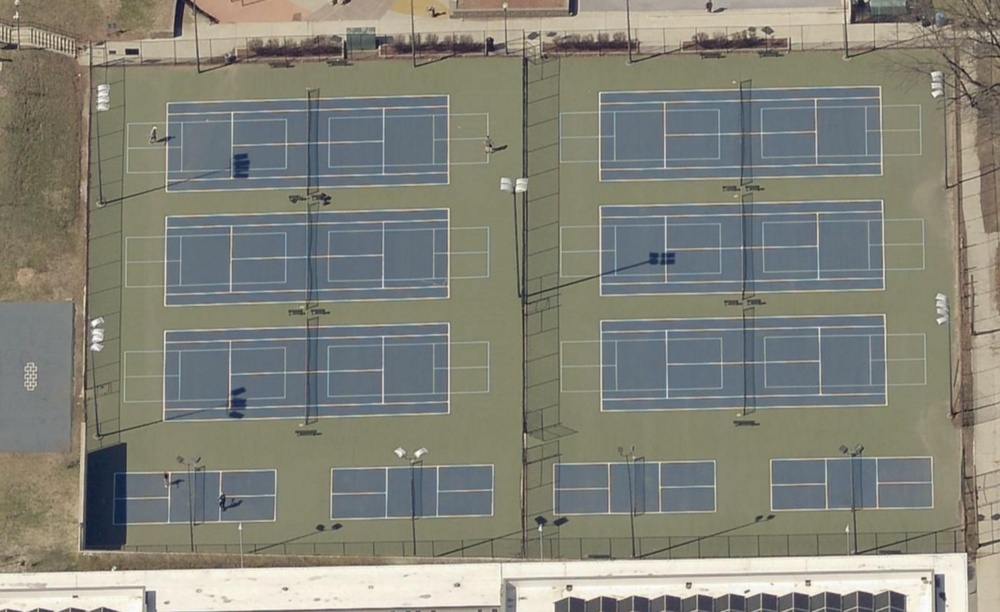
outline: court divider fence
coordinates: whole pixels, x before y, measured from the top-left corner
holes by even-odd
[[[771,55],[810,50],[842,50],[844,45],[840,27],[833,28],[828,24],[802,24],[773,28],[765,26],[719,27],[708,29],[676,28],[633,28],[633,54],[637,60],[661,55],[678,54],[723,56],[729,54],[753,53]],[[236,62],[258,62],[283,67],[299,61],[325,61],[332,66],[381,58],[410,59],[411,35],[407,33],[377,33],[374,45],[351,46],[347,37],[332,34],[270,37],[201,38],[197,45],[202,65],[219,67]],[[520,56],[527,49],[547,55],[627,55],[625,30],[584,30],[510,31],[506,37],[509,55],[503,51],[502,34],[487,28],[434,34],[416,34],[417,57],[480,56],[503,57]],[[913,23],[851,24],[849,42],[852,56],[887,48],[930,48],[937,42],[929,30]],[[94,43],[95,48],[107,47],[108,59],[137,64],[194,64],[197,56],[195,40],[184,38],[142,40],[124,43]]]
[[[636,537],[636,558],[655,559],[702,559],[748,557],[834,556],[848,554],[851,544],[844,532],[815,534],[670,536],[672,537]],[[560,560],[632,559],[632,541],[630,537],[610,538],[605,537],[575,538],[561,537],[529,538],[523,554],[520,533],[489,539],[461,540],[423,540],[417,542],[417,556],[440,558]],[[336,556],[373,557],[412,557],[414,553],[411,541],[352,542],[342,541],[307,541],[328,538],[336,532],[318,531],[282,542],[262,544],[244,541],[243,552],[247,555]],[[887,532],[858,534],[859,555],[965,553],[963,527],[954,527],[932,532]],[[188,543],[169,545],[124,545],[121,551],[140,553],[190,553]],[[209,554],[240,554],[240,545],[234,541],[219,543],[199,541],[196,534],[195,552]]]

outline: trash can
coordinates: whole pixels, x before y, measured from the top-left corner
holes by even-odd
[[[486,37],[485,42],[485,47],[486,55],[495,52],[495,45],[493,37]]]

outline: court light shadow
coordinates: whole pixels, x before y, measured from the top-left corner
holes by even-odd
[[[453,555],[459,553],[482,546],[507,539],[516,536],[520,537],[522,533],[520,529],[506,534],[480,540],[476,540],[469,544],[460,546],[460,547],[441,552],[434,556],[443,557]]]
[[[254,546],[250,551],[251,554],[266,551],[308,538],[324,533],[329,529],[329,531],[338,531],[344,526],[339,523],[335,523],[327,527],[325,523],[318,524],[310,531],[301,535],[292,537],[284,540],[263,546]]]
[[[179,422],[185,420],[202,413],[214,412],[226,406],[218,406],[210,408],[189,411],[179,416],[168,416],[162,419],[150,421],[126,427],[124,427],[111,431],[102,432],[102,437],[112,435],[117,435],[122,434],[167,422]],[[196,422],[202,419],[195,419]]]
[[[224,173],[228,174],[228,169],[226,170],[213,170],[197,176],[179,181],[165,182],[159,186],[108,200],[105,204],[108,205],[117,204],[129,199],[162,191],[166,188],[168,184],[173,185],[178,185]]]
[[[683,542],[675,544],[646,553],[639,554],[636,558],[646,558],[673,550],[679,548],[700,542],[704,540],[716,537],[740,530],[754,525],[769,522],[777,517],[773,514],[763,514],[755,516],[752,521],[712,533],[701,536],[694,537]]]
[[[635,56],[633,57],[632,64],[638,64],[650,60],[666,56],[673,55],[680,53],[680,47],[673,49],[665,50],[655,53],[651,53],[647,55]]]
[[[218,64],[214,65],[210,67],[202,67],[200,74],[203,74],[228,67],[233,65],[238,62],[226,62],[224,61]]]
[[[438,63],[442,61],[456,57],[456,53],[452,52],[454,53],[428,58],[418,58],[415,67],[417,68]]]
[[[961,533],[965,525],[956,525],[937,530],[910,535],[908,532],[905,537],[889,542],[864,549],[859,549],[855,554],[866,554],[870,553],[885,554],[890,554],[903,551],[894,550],[893,547],[910,543],[924,538],[936,536],[943,533],[956,532]]]

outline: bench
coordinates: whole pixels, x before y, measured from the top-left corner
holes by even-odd
[[[725,53],[721,51],[704,51],[700,53],[701,59],[720,59],[725,57]]]
[[[270,61],[268,65],[272,68],[292,68],[293,66],[292,62],[288,60],[278,60],[274,61]]]
[[[295,431],[295,435],[300,437],[305,436],[316,436],[321,435],[319,431],[314,429],[299,429]]]
[[[754,427],[759,426],[760,423],[754,420],[750,419],[737,419],[733,421],[734,426],[739,427]]]
[[[327,60],[327,66],[348,66],[350,65],[347,59],[343,58],[335,58]]]
[[[325,308],[312,308],[310,311],[311,314],[316,315],[326,315],[331,314],[329,310]]]
[[[299,308],[301,309],[289,309],[288,311],[288,315],[291,316],[300,315],[304,315],[306,314],[305,309]]]
[[[758,51],[759,57],[782,57],[783,55],[779,50],[773,49],[768,49],[766,50]]]

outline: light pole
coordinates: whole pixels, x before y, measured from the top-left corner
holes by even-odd
[[[857,508],[855,482],[855,459],[863,453],[864,447],[860,444],[856,444],[853,449],[841,444],[839,448],[842,454],[850,456],[850,466],[851,508],[852,522],[849,531],[853,532],[853,550],[851,554],[858,554]]]
[[[504,51],[505,55],[509,55],[508,25],[508,2],[504,0],[502,4],[504,27]]]
[[[198,32],[198,15],[197,0],[192,0],[195,39],[196,47],[195,46],[197,72],[201,74],[200,61],[200,46]]]
[[[21,41],[20,36],[20,19],[19,10],[20,0],[14,0],[14,4],[15,10],[13,17],[15,23],[16,31],[16,49],[20,50]]]
[[[244,556],[243,533],[243,526],[242,522],[238,523],[239,543],[239,550],[240,566],[242,570],[244,567]]]
[[[544,560],[544,541],[543,537],[544,523],[540,522],[538,524],[539,542],[540,546],[539,551],[539,561]]]
[[[948,357],[948,377],[949,399],[949,414],[954,414],[953,386],[952,337],[951,323],[948,297],[942,293],[938,293],[935,298],[936,314],[936,321],[938,325],[947,325]]]
[[[408,461],[409,465],[410,481],[411,521],[411,534],[413,550],[413,555],[417,556],[416,515],[416,502],[415,469],[417,464],[422,462],[422,457],[426,455],[429,451],[426,447],[419,448],[410,455],[403,447],[398,447],[392,452],[400,459]]]
[[[627,43],[627,49],[628,53],[627,64],[630,65],[633,63],[633,52],[631,30],[630,7],[630,0],[626,0],[625,4],[626,6],[626,15],[627,29],[626,33]]]
[[[527,269],[527,253],[526,236],[523,244],[518,248],[517,199],[518,194],[525,194],[528,188],[528,178],[518,178],[514,179],[503,177],[500,180],[500,191],[512,194],[515,238],[515,259],[518,276],[518,294],[524,304],[526,299]],[[523,230],[526,234],[527,228],[526,213],[524,220],[525,226]],[[521,263],[523,259],[523,268]]]
[[[620,456],[626,460],[629,485],[629,507],[630,529],[632,558],[636,558],[635,519],[636,510],[634,478],[634,471],[635,453],[634,455],[635,446],[631,445],[627,452],[620,445],[617,450]]]
[[[843,35],[844,55],[843,59],[847,60],[850,59],[849,50],[848,28],[850,7],[853,0],[843,0]]]
[[[187,474],[188,503],[189,527],[190,551],[195,552],[194,537],[194,527],[195,523],[194,514],[194,485],[192,477],[193,471],[200,466],[201,456],[191,459],[178,455],[176,459],[178,463],[186,466]]]
[[[417,43],[415,35],[415,28],[414,5],[413,0],[409,1],[410,10],[411,50],[411,57],[413,66],[417,68],[416,49],[416,45]]]

